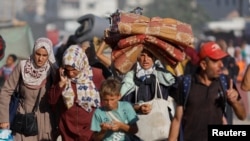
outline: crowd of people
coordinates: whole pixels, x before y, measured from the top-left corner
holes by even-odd
[[[248,110],[246,91],[250,90],[245,87],[249,86],[243,76],[246,75],[247,66],[249,65],[247,52],[243,52],[243,48],[246,48],[244,43],[240,49],[235,47],[233,49],[228,46],[224,40],[205,41],[200,44],[196,52],[199,60],[193,61],[194,57],[190,55],[190,51],[184,61],[173,60],[179,64],[182,64],[182,74],[178,73],[178,75],[167,68],[165,62],[160,61],[165,60],[159,57],[155,51],[152,51],[152,47],[160,44],[144,43],[143,46],[134,46],[138,48],[137,52],[132,52],[137,55],[133,56],[135,61],[125,73],[121,68],[117,68],[112,56],[109,57],[103,54],[104,49],[111,45],[108,40],[102,39],[96,48],[92,40],[84,41],[76,40],[77,37],[71,35],[67,42],[58,49],[55,55],[51,40],[45,37],[38,38],[34,44],[33,53],[28,58],[17,61],[17,55],[10,54],[5,65],[0,69],[0,76],[4,77],[4,83],[0,92],[0,129],[9,129],[11,125],[9,119],[9,104],[11,100],[11,96],[18,85],[20,98],[21,99],[17,109],[17,113],[28,113],[32,111],[38,97],[39,98],[38,110],[36,112],[39,133],[33,136],[26,136],[21,133],[12,131],[15,141],[54,141],[61,135],[62,141],[109,141],[109,140],[116,140],[116,141],[140,141],[140,140],[151,141],[152,140],[208,141],[207,126],[215,124],[217,125],[233,124],[233,113],[238,119],[245,120],[250,112]],[[168,110],[161,111],[169,114],[170,123],[167,123],[167,128],[160,129],[157,126],[166,124],[165,119],[154,121],[153,117],[148,123],[155,122],[150,124],[151,127],[145,127],[146,124],[140,122],[142,115],[151,117],[155,106],[152,102],[153,99],[162,98],[175,106],[159,105],[167,107]],[[142,127],[151,128],[151,133],[141,133]],[[188,91],[185,91],[187,85],[183,83],[184,79],[189,78]],[[165,137],[155,133],[166,133],[160,130],[167,130]],[[170,67],[176,72],[176,64]],[[180,41],[174,42],[183,45],[187,44]],[[154,136],[154,140],[146,135]],[[160,42],[159,39],[155,39],[155,42]],[[163,113],[156,115],[159,118]],[[152,38],[147,36],[145,40]],[[226,88],[222,87],[226,83]],[[127,62],[124,60],[123,65]],[[140,36],[138,39],[145,36]],[[224,80],[220,79],[223,76]],[[241,86],[244,86],[242,91]],[[169,58],[167,61],[171,62]]]

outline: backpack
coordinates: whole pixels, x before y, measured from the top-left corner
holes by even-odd
[[[219,80],[220,78],[220,84],[222,88],[223,93],[222,91],[222,93],[224,98],[223,103],[223,113],[227,118],[227,114],[228,106],[229,106],[226,99],[226,92],[228,88],[228,84],[226,75],[220,75]],[[191,77],[193,76],[189,75],[184,75],[182,81],[183,79],[183,87],[184,103],[184,107],[183,105],[184,111],[186,106],[186,105],[190,90],[191,86]]]

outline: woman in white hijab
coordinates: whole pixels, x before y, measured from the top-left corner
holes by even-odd
[[[52,79],[53,65],[55,62],[55,58],[54,58],[52,42],[47,38],[38,38],[34,45],[33,52],[29,58],[25,60],[20,60],[17,66],[13,71],[9,78],[4,84],[1,90],[0,97],[0,128],[9,128],[10,124],[9,115],[9,104],[11,96],[17,85],[19,88],[19,93],[21,97],[21,101],[17,110],[17,112],[24,114],[25,113],[31,113],[34,106],[39,93],[40,92],[39,102],[38,107],[36,113],[37,117],[38,129],[38,135],[32,136],[25,136],[19,133],[14,133],[14,141],[48,141],[52,140],[52,129],[50,117],[51,115],[51,110],[47,101],[47,90],[49,90],[52,83]]]

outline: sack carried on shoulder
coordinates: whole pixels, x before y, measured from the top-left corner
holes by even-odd
[[[172,97],[168,96],[168,100],[163,99],[161,91],[159,85],[158,81],[155,82],[157,83],[160,92],[161,98],[157,98],[157,94],[155,91],[155,96],[153,100],[145,103],[147,103],[151,104],[152,109],[150,113],[145,115],[146,114],[138,114],[139,120],[137,121],[138,131],[136,134],[139,137],[144,141],[154,141],[167,140],[168,138],[171,122],[171,118],[174,114],[175,110],[175,105],[174,100]]]
[[[11,129],[14,133],[15,132],[22,134],[26,136],[33,136],[38,134],[38,129],[37,118],[34,112],[31,113],[21,114],[20,113],[16,114],[13,122],[11,125]]]

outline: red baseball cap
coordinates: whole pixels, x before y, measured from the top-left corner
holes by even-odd
[[[210,42],[203,43],[200,49],[199,55],[200,59],[204,59],[204,58],[208,57],[214,60],[219,60],[229,55],[224,51],[223,51],[219,45],[214,42],[210,41]]]

